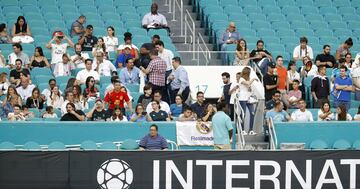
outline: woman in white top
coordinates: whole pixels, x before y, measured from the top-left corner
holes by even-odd
[[[47,106],[52,106],[54,108],[61,109],[61,107],[64,101],[63,98],[60,93],[58,86],[55,86],[51,91],[49,98],[47,100]]]
[[[119,38],[115,37],[115,31],[113,27],[112,26],[108,26],[110,27],[107,27],[107,31],[108,35],[103,37],[106,48],[106,51],[109,52],[113,52],[117,49],[118,43],[118,39]]]
[[[352,116],[351,115],[347,113],[346,106],[344,104],[340,104],[336,109],[335,120],[340,121],[350,121],[352,120]]]
[[[0,96],[5,95],[7,94],[8,88],[10,85],[10,83],[7,78],[7,74],[4,72],[0,74]]]
[[[247,108],[250,113],[250,124],[249,135],[253,135],[257,134],[253,131],[253,127],[255,112],[254,105],[248,102],[250,98],[251,94],[251,86],[253,82],[253,81],[257,80],[256,78],[250,79],[250,77],[251,69],[248,67],[244,67],[241,74],[241,78],[240,78],[238,87],[239,89],[239,93],[238,93],[240,104],[240,105],[243,109],[245,116],[247,112]],[[246,135],[247,133],[244,129],[244,124],[242,123],[243,134]]]
[[[360,121],[360,105],[358,108],[358,111],[356,115],[354,115],[354,121]]]
[[[94,62],[96,62],[95,59],[96,59],[96,55],[98,52],[102,52],[104,56],[104,59],[107,59],[108,53],[107,53],[104,41],[105,40],[101,37],[99,37],[97,43],[93,48],[92,50],[92,54],[94,58]]]
[[[127,122],[128,120],[123,114],[121,111],[122,110],[118,107],[116,107],[113,112],[113,114],[110,119],[110,121],[121,122]]]
[[[229,107],[232,111],[231,116],[232,116],[231,118],[233,121],[234,117],[234,112],[233,114],[234,106],[234,102],[235,98],[239,91],[239,87],[238,87],[241,76],[241,72],[238,72],[236,75],[236,82],[231,83],[230,90],[229,89],[230,101],[230,107]]]
[[[318,69],[316,65],[311,61],[310,57],[306,56],[303,59],[303,67],[302,65],[300,73],[302,77],[314,76],[318,73],[317,70]]]
[[[235,59],[233,64],[236,65],[247,66],[249,62],[250,58],[249,60],[250,55],[249,50],[248,52],[247,45],[245,39],[241,38],[238,42],[235,54]]]
[[[292,86],[294,80],[296,80],[300,81],[299,86],[303,85],[301,84],[301,80],[300,75],[296,70],[296,62],[292,61],[290,61],[288,67],[287,75],[288,77],[289,86]]]
[[[320,121],[330,121],[334,119],[334,115],[331,111],[330,105],[329,102],[324,102],[321,107],[318,111],[318,116],[317,120]]]

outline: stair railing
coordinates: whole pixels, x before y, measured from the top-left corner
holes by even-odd
[[[274,123],[272,119],[273,118],[269,118],[267,121],[268,129],[269,129],[270,141],[270,149],[272,150],[276,150],[278,143],[276,131]]]
[[[198,67],[200,63],[200,52],[204,57],[206,62],[206,66],[208,65],[211,59],[211,52],[205,42],[201,33],[198,33],[197,44],[197,52],[196,50],[197,55]],[[195,53],[195,52],[196,51],[192,52]]]
[[[186,9],[185,19],[184,20],[185,24],[184,31],[183,31],[181,27],[181,36],[184,32],[186,34],[184,35],[185,39],[185,42],[183,43],[187,44],[188,42],[188,38],[190,38],[190,42],[189,43],[193,45],[191,45],[189,50],[191,51],[195,51],[195,40],[196,36],[195,23],[190,14],[188,10]],[[195,52],[193,55],[193,59],[195,59]],[[188,31],[190,32],[188,37]]]
[[[238,139],[237,140],[239,143],[239,149],[245,149],[245,136],[243,135],[243,131],[242,126],[241,126],[244,119],[244,112],[241,106],[240,107],[240,102],[238,97],[237,94],[234,100],[234,121],[237,129],[238,135],[237,134]]]
[[[184,26],[184,11],[183,0],[168,0],[169,12],[167,13],[172,13],[172,21],[176,21],[176,13],[177,9],[179,10],[180,14],[180,28],[181,36],[185,35],[184,34],[183,32]],[[165,4],[166,2],[166,0],[165,0]]]

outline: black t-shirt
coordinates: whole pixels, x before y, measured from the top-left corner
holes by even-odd
[[[265,91],[265,101],[267,101],[271,99],[272,98],[272,94],[278,89],[276,88],[275,88],[268,90],[266,89],[266,85],[276,85],[277,81],[277,76],[273,75],[268,75],[270,74],[266,73],[263,78],[263,80]]]
[[[153,111],[149,114],[153,121],[166,121],[166,119],[168,116],[168,115],[165,111],[161,110],[158,112]]]
[[[152,100],[152,97],[150,96],[148,97],[143,94],[141,95],[140,95],[137,102],[138,104],[142,104],[145,109]]]
[[[60,121],[80,121],[76,116],[70,113],[68,113],[64,114],[61,118]],[[85,115],[83,111],[79,110],[76,110],[75,112],[80,115]]]
[[[14,79],[20,79],[20,73],[27,73],[25,74],[30,75],[30,73],[28,69],[23,69],[20,71],[15,70],[17,69],[13,69],[12,71],[11,69],[10,76],[10,77],[14,77]]]
[[[109,118],[109,116],[106,110],[102,109],[104,110],[100,111],[100,112],[95,109],[90,120],[93,121],[106,121],[107,118]]]
[[[260,49],[255,49],[250,53],[250,57],[254,57],[260,52],[264,52],[269,55],[271,56],[271,55],[268,51],[263,49],[259,50]],[[257,63],[260,61],[261,61],[262,58],[267,57],[265,56],[261,56],[263,57],[261,58],[257,58],[252,60]]]
[[[315,92],[316,95],[318,99],[327,99],[330,93],[329,94],[330,89],[329,82],[329,80],[326,76],[326,80],[324,80],[318,77],[315,77],[311,82],[311,92]]]
[[[231,104],[230,103],[231,94],[230,96],[229,94],[231,83],[229,84],[224,85],[223,89],[223,93],[224,99],[227,104]]]
[[[336,63],[335,57],[333,55],[329,54],[327,55],[323,54],[319,54],[316,56],[315,63],[316,61],[325,62],[332,62],[333,66],[331,67],[328,65],[326,65],[326,68],[334,68],[334,67]]]
[[[44,101],[40,99],[41,100],[37,99],[34,99],[30,97],[26,100],[26,104],[28,108],[32,108],[43,109],[43,105]]]
[[[93,36],[85,36],[85,40],[83,44],[82,43],[82,47],[83,51],[92,51],[92,47],[93,48],[96,43],[97,45],[97,39],[96,37],[92,35]]]

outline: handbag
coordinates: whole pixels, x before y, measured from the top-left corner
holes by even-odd
[[[258,102],[258,100],[256,95],[255,94],[251,94],[248,100],[248,103],[253,104],[259,103]]]

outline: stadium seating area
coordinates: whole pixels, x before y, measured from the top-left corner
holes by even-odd
[[[321,53],[323,44],[329,44],[332,48],[332,52],[350,36],[354,41],[354,45],[350,50],[355,54],[360,51],[359,39],[360,29],[360,1],[356,0],[256,0],[198,0],[196,4],[203,25],[207,28],[208,34],[212,36],[212,41],[215,45],[217,38],[227,27],[230,21],[236,22],[238,32],[247,40],[249,49],[254,49],[257,39],[263,39],[266,47],[274,56],[283,55],[285,59],[290,60],[294,47],[299,44],[299,37],[306,36],[309,40],[309,45],[314,49],[314,55]],[[234,51],[235,46],[228,50]]]
[[[24,52],[31,56],[34,52],[34,48],[38,46],[42,47],[47,58],[51,59],[51,52],[44,47],[50,41],[53,32],[61,30],[68,36],[71,24],[82,14],[86,16],[86,24],[90,24],[94,26],[94,36],[101,37],[106,35],[106,27],[113,26],[116,34],[119,39],[119,43],[122,43],[123,33],[129,30],[133,35],[133,43],[139,47],[144,43],[151,41],[151,36],[155,34],[160,35],[162,41],[166,44],[166,48],[175,52],[176,49],[166,31],[167,30],[147,31],[141,27],[141,20],[144,15],[150,11],[151,0],[132,0],[128,1],[98,0],[67,0],[63,1],[51,0],[0,0],[0,23],[6,23],[10,32],[19,15],[24,15],[29,25],[35,41],[33,44],[23,44]],[[0,48],[6,58],[12,51],[11,45],[1,44]],[[78,41],[78,37],[71,39],[74,43]],[[74,49],[69,49],[69,53],[73,54]],[[116,56],[110,55],[111,60]]]

